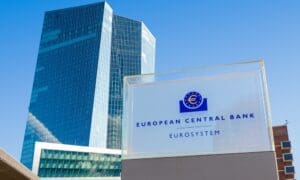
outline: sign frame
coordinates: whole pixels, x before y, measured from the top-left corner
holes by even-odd
[[[123,97],[123,107],[122,130],[122,159],[135,159],[169,157],[187,156],[216,154],[239,153],[253,152],[274,151],[273,137],[272,130],[270,105],[267,84],[264,61],[260,60],[258,61],[254,61],[208,67],[198,68],[162,74],[147,74],[131,76],[127,76],[124,78]],[[176,83],[180,81],[195,80],[198,78],[209,78],[217,76],[234,76],[238,74],[247,74],[255,72],[259,77],[260,90],[262,95],[260,100],[262,104],[265,117],[266,127],[263,131],[266,131],[268,137],[268,143],[265,148],[257,150],[252,149],[240,151],[228,151],[226,150],[212,153],[210,152],[201,152],[197,153],[193,152],[189,153],[185,152],[184,153],[176,152],[164,153],[158,154],[146,152],[145,153],[141,152],[134,154],[130,147],[132,139],[132,126],[133,114],[135,109],[134,100],[134,95],[137,93],[132,89],[134,89],[146,86],[157,85],[168,83]],[[192,95],[189,100],[193,103],[196,97]],[[200,99],[203,100],[207,100],[203,93]],[[200,107],[200,110],[205,110],[206,107]],[[148,141],[144,143],[157,143]],[[208,108],[209,110],[209,98],[208,100]]]

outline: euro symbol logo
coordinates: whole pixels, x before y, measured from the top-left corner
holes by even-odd
[[[196,98],[197,100],[196,95],[193,95],[188,98],[188,102],[191,104],[196,104],[197,103],[196,100]]]
[[[202,98],[201,94],[199,92],[195,91],[190,91],[192,92],[188,92],[184,97],[182,101],[181,99],[179,102],[180,113],[190,112],[201,111],[206,111],[208,110],[207,105],[207,98]]]

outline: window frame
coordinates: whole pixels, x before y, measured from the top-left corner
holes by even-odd
[[[281,141],[281,149],[291,149],[291,141]],[[283,144],[285,143],[288,142],[289,143],[289,147],[284,147]]]
[[[295,174],[295,167],[291,165],[292,166],[284,166],[284,171],[286,175],[291,175]],[[293,168],[293,172],[287,172],[287,168],[289,168],[292,167]]]
[[[283,161],[286,162],[292,162],[293,160],[293,154],[291,153],[283,153],[282,156]],[[285,159],[285,155],[291,155],[291,159]]]

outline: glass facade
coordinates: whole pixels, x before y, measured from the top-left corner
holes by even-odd
[[[95,153],[70,151],[54,150],[43,149],[41,152],[39,167],[38,174],[39,177],[119,177],[121,170],[121,155]]]
[[[114,15],[112,24],[113,28],[112,35],[111,63],[110,70],[110,86],[109,109],[107,140],[107,148],[121,149],[121,138],[122,134],[121,129],[123,106],[123,77],[130,75],[135,75],[143,73],[154,73],[155,43],[155,39],[153,36],[143,23],[138,21],[133,20],[120,16]]]
[[[111,58],[110,77],[110,87],[109,108],[108,131],[108,135],[107,142],[108,148],[121,148],[121,130],[122,104],[123,95],[122,92],[123,82],[123,78],[125,75],[140,74],[141,70],[141,42],[141,29],[140,22],[135,21],[122,17],[114,15],[113,18],[113,30],[112,35],[113,39],[112,44]]]
[[[149,70],[154,71],[154,49],[150,51],[153,63],[146,65],[142,64],[142,41],[142,27],[143,23],[114,15],[110,6],[106,2],[81,6],[46,12],[45,14],[32,91],[21,157],[21,162],[31,170],[34,146],[36,141],[99,147],[121,148],[121,127],[122,101],[122,81],[124,75],[140,74],[144,66],[150,66]]]

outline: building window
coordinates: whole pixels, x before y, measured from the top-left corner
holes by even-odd
[[[283,161],[293,161],[293,155],[290,153],[284,153],[283,156]]]
[[[294,174],[295,173],[294,166],[285,166],[285,174],[288,174],[286,175],[290,174]]]
[[[290,149],[291,147],[291,142],[289,141],[282,141],[281,144],[281,148],[284,149]]]

